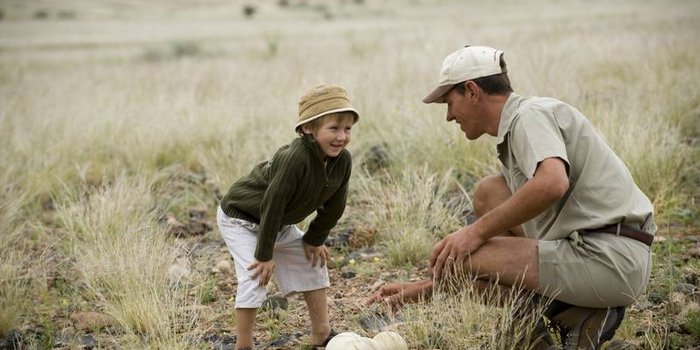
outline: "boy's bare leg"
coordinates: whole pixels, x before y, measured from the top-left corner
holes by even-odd
[[[252,348],[253,344],[253,340],[252,336],[257,310],[256,308],[236,308],[237,332],[237,336],[235,348],[236,350],[241,349],[248,348],[246,347]]]
[[[311,344],[318,345],[323,343],[330,334],[331,330],[329,322],[329,318],[326,292],[326,288],[316,290],[303,292],[309,313],[312,329],[311,340]]]

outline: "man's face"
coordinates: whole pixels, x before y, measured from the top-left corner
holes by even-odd
[[[478,112],[476,100],[473,94],[467,90],[464,95],[455,89],[451,89],[445,96],[445,101],[448,107],[446,118],[448,122],[453,120],[459,124],[460,128],[468,139],[472,140],[476,139],[485,133],[485,127],[483,119]]]

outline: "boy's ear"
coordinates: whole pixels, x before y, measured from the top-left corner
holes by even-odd
[[[302,125],[301,128],[304,133],[308,135],[313,134],[313,129],[308,125]]]

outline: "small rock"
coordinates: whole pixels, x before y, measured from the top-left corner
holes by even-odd
[[[691,242],[700,243],[700,236],[694,235],[690,236],[686,236],[685,239]]]
[[[189,260],[186,258],[178,258],[175,263],[170,266],[167,273],[168,279],[171,284],[177,284],[181,281],[186,278],[191,274],[191,270],[189,266]]]
[[[86,334],[88,335],[81,336],[80,339],[80,343],[83,348],[84,349],[88,349],[88,350],[96,348],[99,345],[95,338],[90,334]]]
[[[216,334],[205,337],[205,340],[213,343],[213,349],[220,350],[233,350],[237,339],[235,335],[226,334],[222,336]]]
[[[356,273],[352,271],[346,271],[341,273],[341,277],[347,279],[354,278],[356,275]]]
[[[281,336],[274,340],[269,343],[269,346],[273,346],[278,347],[284,346],[289,340],[289,337],[284,335],[281,335]]]
[[[653,303],[648,300],[638,300],[634,305],[637,310],[642,311],[647,310],[653,307]]]
[[[330,237],[326,240],[325,245],[330,247],[341,248],[347,246],[350,238],[352,234],[352,229],[345,229],[344,231],[336,235]]]
[[[98,330],[114,325],[114,320],[107,315],[98,312],[88,311],[86,312],[77,312],[73,313],[70,317],[72,321],[74,326],[77,330],[84,331]]]
[[[359,252],[360,259],[364,260],[368,260],[381,257],[384,255],[380,252]]]
[[[666,242],[667,240],[667,238],[663,236],[655,235],[653,241],[656,242]]]
[[[696,290],[697,289],[694,285],[687,283],[681,283],[683,282],[676,284],[675,291],[685,294],[693,294]]]
[[[330,269],[336,269],[338,267],[338,263],[333,259],[328,259],[326,263],[327,268]]]
[[[663,294],[659,293],[649,293],[648,298],[648,300],[654,304],[660,304],[664,301],[665,297]]]
[[[166,233],[167,235],[172,236],[179,238],[187,237],[188,231],[185,225],[179,222],[172,214],[168,213],[165,218],[160,221],[164,222]]]
[[[289,303],[287,299],[281,296],[272,296],[270,297],[269,297],[262,303],[261,308],[265,310],[275,310],[279,309],[283,310],[287,310],[288,306]]]
[[[211,230],[211,224],[205,220],[201,219],[190,219],[186,226],[187,236],[194,236],[203,235]]]
[[[637,348],[633,345],[624,341],[617,339],[615,339],[606,344],[605,349],[610,350],[628,350],[635,349]]]
[[[700,259],[700,247],[693,247],[688,250],[687,249],[687,254],[692,258],[698,259],[699,257]]]
[[[378,279],[370,288],[370,292],[373,293],[377,291],[384,285],[385,281],[381,279]]]
[[[387,315],[381,314],[375,314],[371,315],[365,315],[360,318],[360,324],[366,331],[371,332],[381,331],[384,328],[392,324],[391,320]]]
[[[353,229],[352,235],[350,237],[348,242],[348,246],[355,249],[373,246],[375,242],[377,231],[376,227],[369,225],[365,225]]]
[[[230,259],[227,258],[218,262],[215,268],[217,270],[224,275],[226,275],[230,276],[234,274],[234,268],[233,264]]]
[[[22,349],[21,337],[22,339],[21,334],[15,330],[11,330],[4,338],[0,339],[0,350],[7,350]]]

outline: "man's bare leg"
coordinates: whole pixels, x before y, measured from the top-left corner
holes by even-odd
[[[505,178],[500,175],[491,175],[482,179],[475,185],[475,189],[472,198],[472,202],[474,213],[477,217],[480,217],[507,200],[512,194],[506,183]],[[524,232],[521,226],[511,228],[508,232],[501,233],[502,236],[509,236],[524,237]]]

